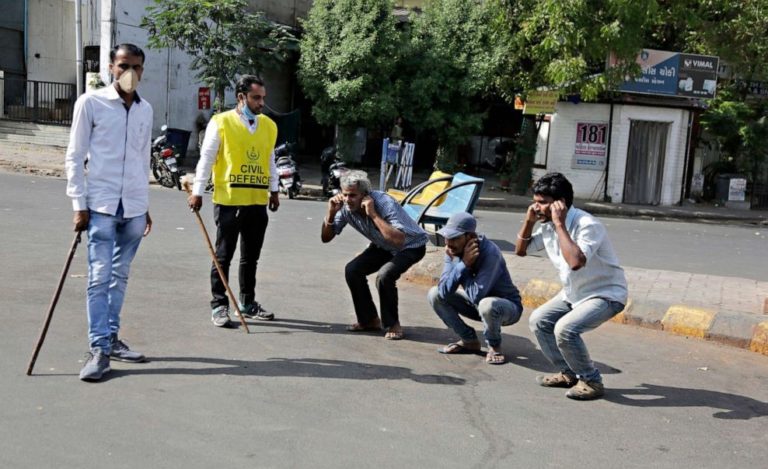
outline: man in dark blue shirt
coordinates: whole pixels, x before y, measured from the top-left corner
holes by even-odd
[[[437,286],[428,291],[428,299],[433,309],[446,325],[459,335],[460,340],[449,344],[438,351],[448,354],[480,352],[481,348],[476,332],[462,320],[461,316],[483,322],[484,328],[483,335],[488,347],[486,364],[503,364],[506,360],[501,351],[501,327],[514,324],[519,321],[523,309],[519,292],[512,281],[502,254],[497,245],[484,236],[476,234],[476,219],[468,213],[460,212],[450,217],[444,228],[438,232],[446,239],[446,252],[444,268]]]

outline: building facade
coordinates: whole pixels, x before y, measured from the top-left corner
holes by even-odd
[[[614,103],[608,104],[559,102],[548,124],[543,125],[540,131],[534,179],[549,171],[557,171],[567,175],[573,184],[576,197],[592,200],[608,200],[615,203],[631,203],[653,205],[671,205],[679,203],[682,199],[688,160],[689,129],[692,110],[681,108]]]

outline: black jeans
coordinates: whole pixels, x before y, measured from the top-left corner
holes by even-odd
[[[217,229],[217,235],[215,249],[217,258],[228,281],[230,264],[240,237],[240,257],[239,270],[240,302],[245,305],[254,302],[255,298],[256,274],[258,261],[263,244],[268,221],[267,207],[262,205],[238,206],[230,206],[214,204],[214,218]],[[229,301],[224,284],[221,280],[214,264],[212,264],[211,274],[212,308],[229,305]]]
[[[381,320],[384,328],[388,328],[399,322],[398,309],[398,293],[396,283],[400,276],[414,264],[424,257],[426,250],[425,246],[403,250],[395,255],[370,243],[367,249],[347,264],[345,270],[345,277],[351,293],[358,322],[362,325],[370,325],[378,316],[367,281],[367,276],[377,271],[376,286],[379,293],[379,301],[381,312]]]

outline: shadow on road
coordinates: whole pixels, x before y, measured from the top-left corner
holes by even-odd
[[[280,377],[300,377],[368,380],[397,380],[406,379],[425,384],[462,385],[466,383],[466,379],[445,375],[413,373],[410,369],[403,367],[337,360],[315,359],[310,358],[298,359],[276,358],[260,361],[250,361],[195,357],[151,357],[152,363],[174,362],[189,363],[193,366],[183,368],[179,367],[169,368],[114,370],[107,378],[114,379],[129,375],[218,375]],[[195,364],[208,364],[217,366],[203,368],[195,367]]]
[[[541,353],[532,341],[523,337],[503,333],[502,349],[512,364],[540,372],[555,372],[551,365]],[[299,320],[276,320],[268,324],[285,330],[260,331],[256,333],[283,334],[291,334],[297,332],[305,332],[339,334],[348,334],[378,336],[382,336],[384,332],[347,332],[345,324]],[[434,344],[436,349],[458,339],[446,328],[442,328],[415,326],[404,326],[407,341]],[[602,374],[613,374],[622,373],[620,370],[603,363],[595,361],[595,365]],[[478,356],[484,356],[486,352],[479,352]],[[480,338],[482,330],[478,328],[478,334]]]
[[[722,392],[698,389],[681,388],[642,383],[639,387],[628,389],[606,389],[605,399],[616,404],[639,407],[707,407],[724,410],[713,414],[714,418],[745,420],[768,415],[768,403],[751,398]]]

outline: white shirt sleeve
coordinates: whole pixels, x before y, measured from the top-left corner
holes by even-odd
[[[279,178],[277,173],[276,162],[275,154],[273,149],[270,155],[270,179],[269,183],[270,187],[270,192],[277,192],[279,189],[278,184],[279,186]]]
[[[217,156],[220,144],[220,138],[218,130],[218,126],[215,120],[211,119],[207,126],[200,152],[200,158],[197,165],[195,178],[192,193],[197,196],[203,196],[206,184],[211,175],[212,168],[216,161]]]
[[[66,194],[72,199],[73,211],[79,211],[88,210],[87,203],[85,177],[85,160],[89,149],[92,127],[92,117],[86,104],[87,100],[83,97],[77,100],[74,108],[70,136],[65,158],[65,167],[67,178]]]

